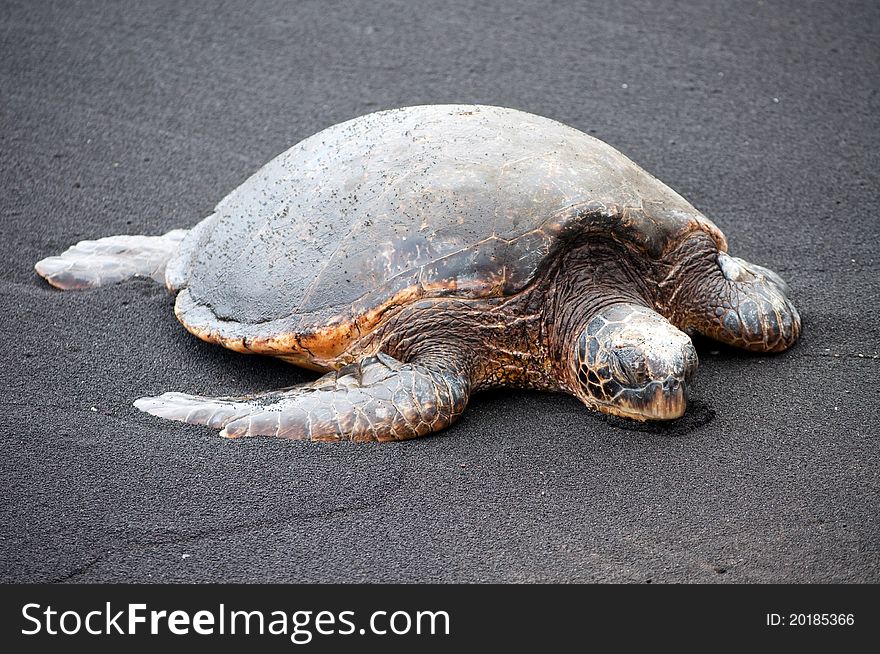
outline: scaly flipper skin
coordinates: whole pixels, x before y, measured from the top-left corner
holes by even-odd
[[[166,264],[176,252],[179,244],[189,230],[178,229],[159,236],[124,235],[81,241],[61,254],[43,259],[35,265],[36,271],[54,287],[64,290],[82,290],[115,284],[134,277],[148,277],[164,285]]]
[[[705,236],[697,236],[686,240],[674,254],[675,259],[688,263],[685,275],[669,280],[669,285],[673,290],[670,310],[673,322],[685,329],[695,331],[727,344],[756,352],[775,353],[787,350],[798,340],[801,329],[800,316],[788,297],[789,287],[779,275],[768,269],[718,251],[713,242]]]
[[[467,404],[469,389],[468,378],[453,366],[412,363],[404,364],[389,356],[380,353],[325,375],[312,383],[245,397],[205,397],[176,393],[166,393],[157,397],[142,398],[133,403],[141,410],[164,418],[221,429],[220,435],[229,438],[248,436],[275,436],[284,438],[319,441],[383,441],[411,439],[441,430],[457,420]]]

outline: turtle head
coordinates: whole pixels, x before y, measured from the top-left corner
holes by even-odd
[[[604,412],[639,420],[669,420],[681,417],[686,410],[688,384],[697,370],[698,358],[690,338],[654,311],[642,306],[622,303],[612,305],[594,316],[580,334],[574,346],[573,366],[576,379],[576,393],[583,402]]]

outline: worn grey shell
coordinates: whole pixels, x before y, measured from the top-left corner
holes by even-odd
[[[289,359],[326,368],[357,334],[374,328],[388,308],[427,297],[448,296],[475,298],[516,294],[532,281],[543,261],[565,243],[564,235],[579,232],[615,233],[644,249],[645,256],[658,256],[694,228],[706,230],[725,248],[721,232],[684,199],[607,144],[553,120],[510,109],[486,106],[443,105],[410,107],[374,113],[327,128],[276,157],[219,203],[215,211],[192,231],[169,266],[169,285],[180,288],[176,314],[198,336],[237,349],[291,355]]]

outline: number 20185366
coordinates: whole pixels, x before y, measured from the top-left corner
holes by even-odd
[[[766,616],[766,626],[852,626],[855,622],[854,614],[850,613],[794,613],[788,614],[768,613]]]

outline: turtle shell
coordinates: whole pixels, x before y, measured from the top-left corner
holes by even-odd
[[[192,229],[169,268],[169,284],[180,289],[175,312],[189,330],[206,340],[239,350],[277,355],[319,369],[334,367],[353,339],[375,328],[390,309],[427,297],[487,298],[517,294],[530,284],[546,259],[555,254],[574,234],[611,232],[643,249],[646,256],[658,257],[695,228],[708,232],[726,250],[722,233],[687,201],[610,146],[560,122],[515,110],[488,106],[440,105],[410,107],[374,113],[324,129],[276,157],[219,203],[214,213]]]

